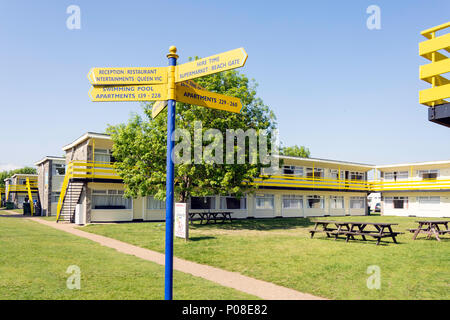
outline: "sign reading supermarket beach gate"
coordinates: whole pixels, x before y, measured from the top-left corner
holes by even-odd
[[[152,101],[167,100],[167,85],[127,85],[125,86],[95,86],[90,89],[89,94],[92,101],[97,102],[110,102],[114,101],[118,102],[131,101]]]
[[[237,68],[244,66],[245,63],[248,56],[243,48],[240,48],[232,50],[223,53],[182,64],[177,66],[176,77],[176,82],[179,82],[204,76]]]
[[[88,79],[92,85],[120,85],[143,84],[163,84],[167,83],[167,67],[153,67],[149,68],[143,67],[138,67],[136,68],[92,68],[88,74]]]

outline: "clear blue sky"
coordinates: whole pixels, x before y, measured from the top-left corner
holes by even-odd
[[[418,56],[418,44],[421,40],[420,31],[450,20],[450,4],[449,0],[405,1],[210,1],[4,1],[0,1],[0,115],[1,121],[0,150],[0,167],[30,165],[46,155],[62,155],[61,147],[88,131],[104,132],[107,124],[126,122],[132,112],[140,112],[139,103],[92,103],[88,98],[89,83],[86,76],[91,67],[163,66],[167,64],[166,54],[170,45],[177,45],[181,63],[196,55],[203,57],[244,46],[249,56],[246,66],[240,70],[259,83],[258,94],[276,113],[282,141],[287,145],[297,144],[309,147],[314,157],[353,161],[374,164],[450,159],[450,129],[428,122],[427,108],[418,104],[418,90],[428,87],[418,79],[418,67],[427,61]],[[368,30],[366,26],[366,7],[376,3],[381,9],[381,30]],[[67,8],[71,3],[81,7],[81,30],[66,29]]]

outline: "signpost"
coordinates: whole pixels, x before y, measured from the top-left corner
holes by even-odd
[[[245,64],[248,55],[243,48],[236,49],[205,58],[193,61],[177,66],[178,55],[176,47],[172,46],[168,55],[168,67],[156,68],[92,68],[88,74],[88,78],[93,86],[88,93],[93,102],[124,101],[158,101],[153,105],[152,115],[153,119],[167,106],[168,111],[167,122],[166,189],[165,281],[165,300],[172,300],[173,278],[173,247],[174,225],[174,163],[172,157],[174,147],[175,113],[176,101],[216,109],[237,113],[241,113],[242,105],[240,99],[208,91],[191,80],[196,78],[241,67]],[[184,210],[187,220],[186,204],[177,203],[176,210]],[[184,204],[184,209],[178,206]]]

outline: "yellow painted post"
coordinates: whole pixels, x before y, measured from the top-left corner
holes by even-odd
[[[29,178],[26,178],[26,183],[29,199],[31,215],[32,217],[34,214],[34,207],[32,195],[31,190],[30,182]]]
[[[341,189],[341,170],[339,165],[338,167],[338,178],[339,182],[338,183],[339,189]]]

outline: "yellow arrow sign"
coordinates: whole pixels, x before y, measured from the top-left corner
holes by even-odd
[[[216,109],[223,110],[236,113],[240,113],[242,108],[242,104],[239,98],[232,97],[224,95],[203,90],[193,88],[179,84],[176,84],[176,100],[179,102]]]
[[[248,56],[243,48],[240,48],[205,58],[183,64],[176,67],[176,82],[180,82],[212,74],[237,68],[244,66],[245,63]]]
[[[154,103],[152,110],[152,117],[153,119],[157,117],[162,110],[168,105],[168,101],[158,101]]]
[[[167,106],[168,102],[166,101],[159,101],[155,103],[154,104],[152,110],[152,118],[156,118],[163,109]],[[188,81],[181,82],[180,85],[190,87],[195,89],[206,90],[201,86],[199,85],[195,82],[191,80],[186,80]]]
[[[163,84],[161,85],[140,85],[118,86],[96,86],[91,88],[89,92],[89,96],[93,102],[109,102],[116,101],[114,102],[133,101],[154,101],[167,100],[167,85]]]
[[[87,77],[92,85],[121,85],[144,84],[162,84],[167,83],[167,67],[155,67],[151,68],[143,67],[138,67],[136,68],[92,68]]]

